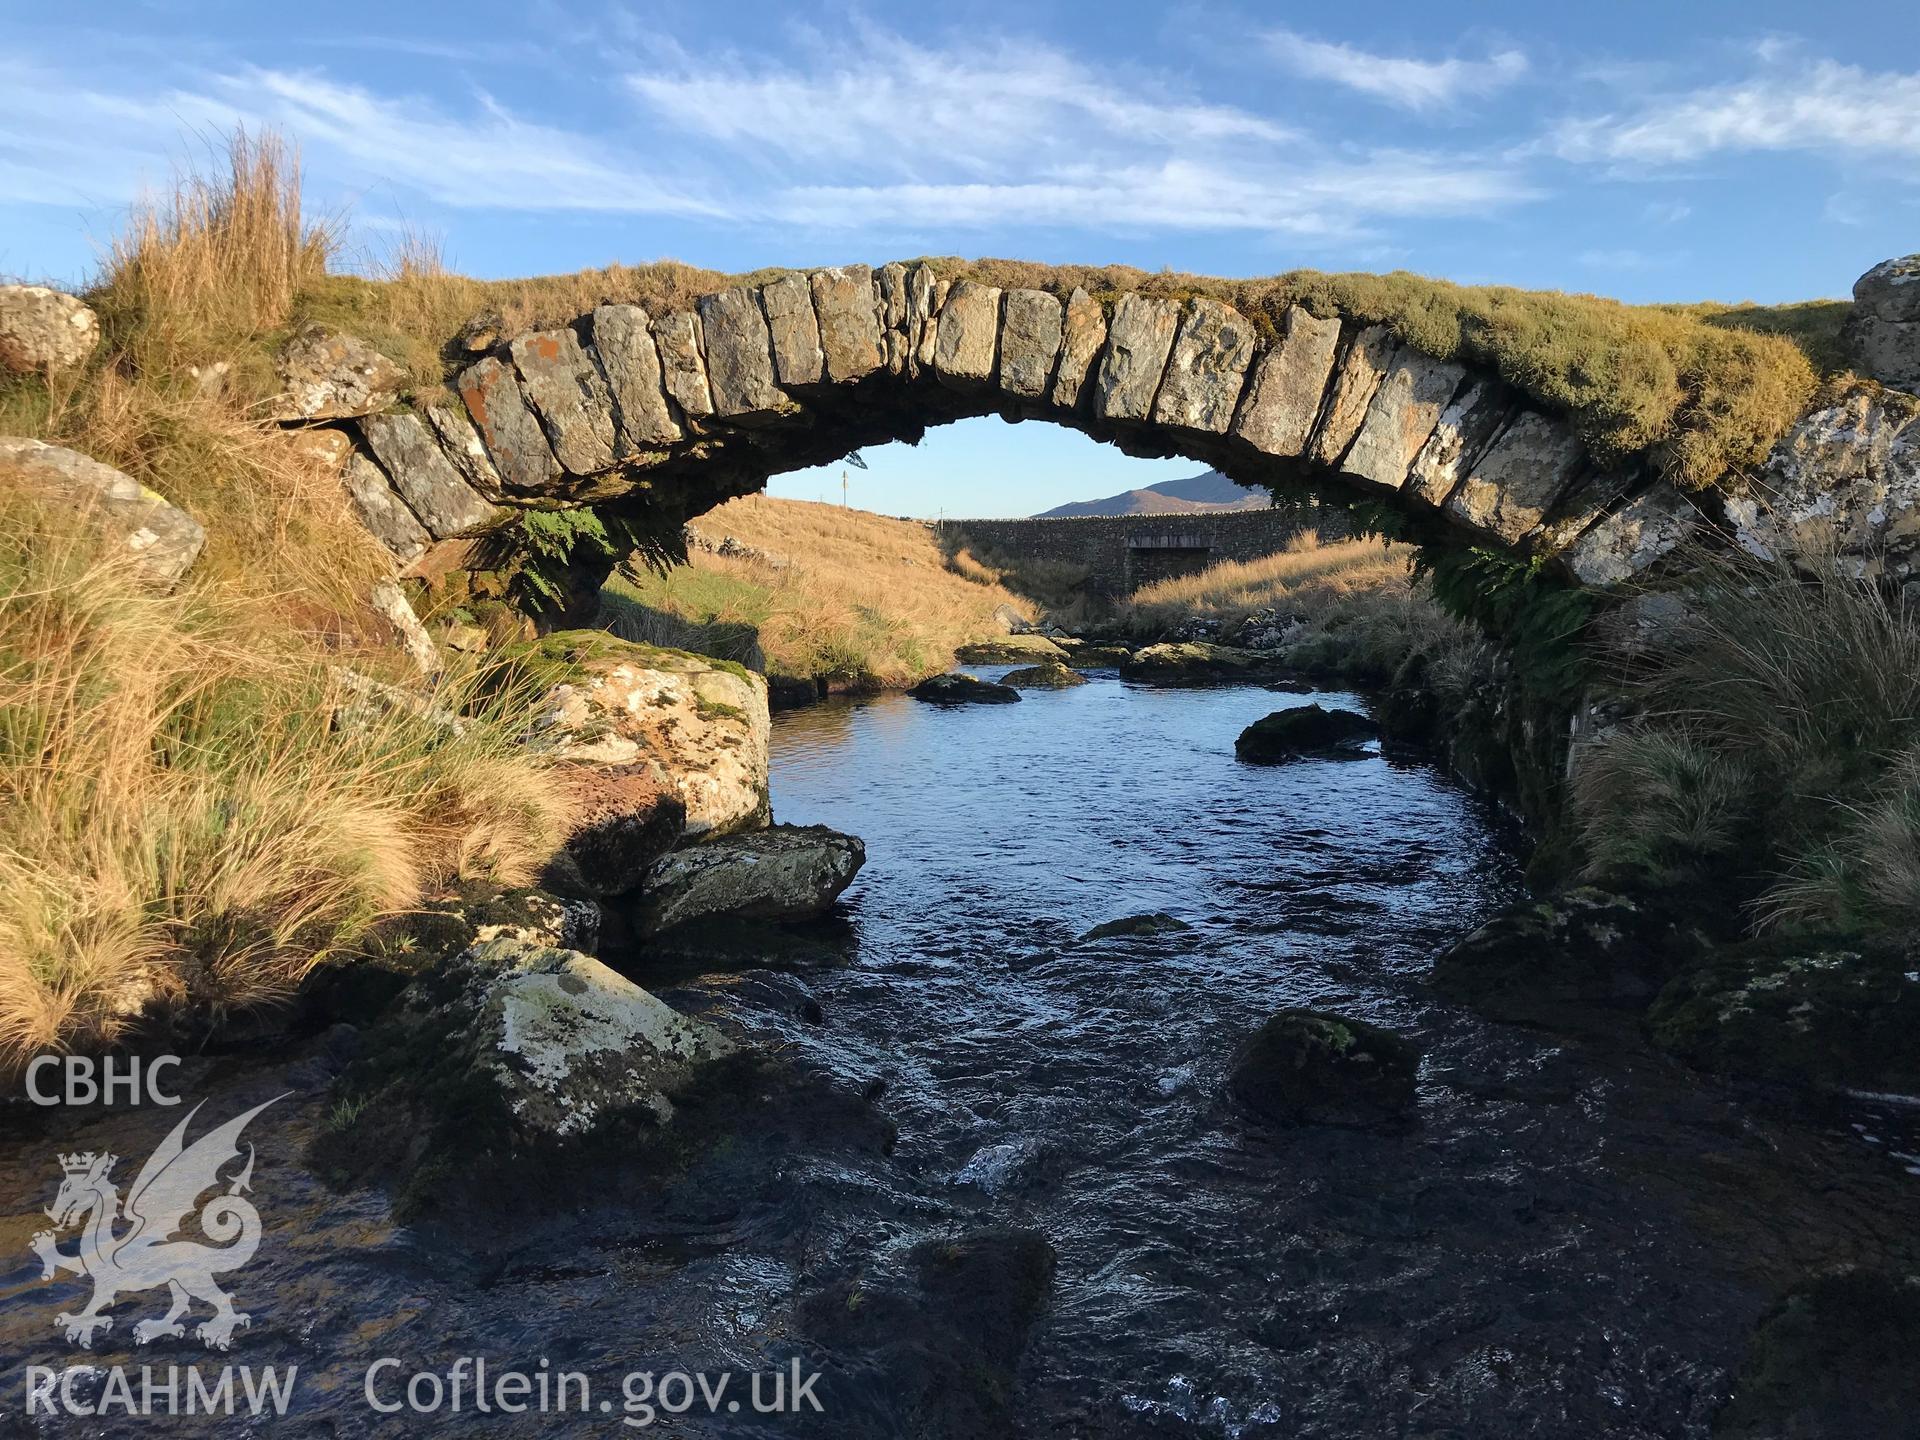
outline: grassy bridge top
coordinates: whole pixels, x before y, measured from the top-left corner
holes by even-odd
[[[998,287],[1039,289],[1063,297],[1077,286],[1107,302],[1128,291],[1176,299],[1203,295],[1230,304],[1270,337],[1289,306],[1300,305],[1318,316],[1385,325],[1401,340],[1428,354],[1489,369],[1547,409],[1566,415],[1595,457],[1606,464],[1646,455],[1689,488],[1712,485],[1759,463],[1813,394],[1818,374],[1833,368],[1848,301],[1818,301],[1789,306],[1631,305],[1595,296],[1491,286],[1469,287],[1401,272],[1330,274],[1300,270],[1266,278],[1233,280],[1114,267],[1054,266],[1008,260],[928,259],[941,279],[969,278]],[[406,364],[422,389],[439,388],[453,366],[451,341],[478,316],[492,316],[502,337],[566,323],[604,303],[636,303],[654,312],[687,307],[698,296],[739,284],[761,284],[790,272],[776,269],[729,275],[667,261],[520,280],[483,281],[450,274],[431,264],[401,265],[389,280],[319,274],[295,296],[292,322],[318,321],[351,329]]]

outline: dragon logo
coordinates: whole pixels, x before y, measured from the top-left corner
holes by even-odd
[[[214,1314],[197,1326],[195,1333],[210,1349],[228,1350],[235,1329],[251,1323],[213,1277],[242,1269],[255,1255],[261,1233],[260,1214],[241,1193],[250,1190],[255,1153],[249,1143],[245,1165],[228,1181],[226,1191],[199,1204],[202,1193],[221,1183],[220,1169],[239,1156],[239,1136],[249,1121],[284,1095],[259,1105],[187,1145],[183,1139],[199,1105],[175,1127],[141,1168],[123,1205],[110,1174],[119,1157],[89,1152],[58,1156],[64,1177],[48,1215],[55,1228],[34,1234],[29,1245],[44,1263],[43,1281],[63,1271],[89,1276],[95,1286],[90,1302],[79,1314],[60,1313],[54,1322],[70,1342],[90,1349],[95,1332],[110,1330],[114,1322],[105,1312],[121,1294],[168,1287],[172,1303],[164,1318],[140,1320],[132,1329],[137,1343],[184,1336],[182,1320],[196,1299],[214,1307]],[[175,1237],[197,1206],[199,1228],[214,1244]],[[81,1226],[77,1252],[69,1255],[57,1248],[56,1231]]]

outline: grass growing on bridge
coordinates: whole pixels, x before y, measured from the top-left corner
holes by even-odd
[[[898,687],[950,668],[958,646],[1002,632],[993,615],[1001,604],[1027,609],[987,571],[972,579],[950,571],[928,525],[834,506],[755,495],[731,501],[695,521],[698,532],[715,544],[729,535],[758,555],[720,555],[694,548],[687,563],[664,574],[630,573],[616,576],[603,591],[607,623],[627,638],[744,660],[758,647],[769,672],[856,688]]]

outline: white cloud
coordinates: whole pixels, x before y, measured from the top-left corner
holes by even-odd
[[[1643,217],[1649,224],[1664,225],[1678,224],[1692,215],[1692,206],[1684,201],[1650,202],[1643,207]]]
[[[1870,73],[1858,67],[1823,60],[1799,72],[1773,71],[1744,81],[1703,89],[1688,95],[1655,99],[1632,112],[1567,120],[1551,134],[1547,148],[1568,160],[1659,165],[1685,164],[1716,153],[1758,151],[1816,151],[1920,157],[1920,74]]]
[[[1502,50],[1477,61],[1452,58],[1435,61],[1380,55],[1345,44],[1317,40],[1286,29],[1270,32],[1266,38],[1271,53],[1291,71],[1304,77],[1329,81],[1390,104],[1421,112],[1448,108],[1467,98],[1485,95],[1516,82],[1529,68],[1526,56],[1518,50]]]

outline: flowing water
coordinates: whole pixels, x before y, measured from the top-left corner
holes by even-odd
[[[440,1371],[457,1355],[615,1376],[632,1369],[769,1369],[801,1354],[823,1372],[824,1417],[659,1416],[661,1434],[969,1434],[927,1419],[923,1365],[967,1378],[1003,1354],[1011,1370],[980,1379],[1026,1436],[1705,1436],[1754,1323],[1779,1289],[1811,1267],[1908,1253],[1919,1185],[1846,1129],[1771,1113],[1690,1077],[1625,1036],[1584,1043],[1489,1024],[1435,999],[1422,982],[1437,951],[1520,894],[1515,857],[1488,811],[1424,762],[1390,755],[1255,768],[1234,760],[1233,737],[1256,717],[1302,698],[1251,687],[1157,691],[1105,677],[1013,705],[936,709],[899,696],[825,704],[775,719],[775,816],[861,834],[870,859],[835,919],[779,941],[747,931],[622,960],[644,984],[773,1048],[806,1085],[715,1122],[722,1133],[657,1193],[609,1199],[586,1188],[543,1212],[465,1228],[395,1226],[379,1193],[330,1191],[300,1168],[300,1139],[325,1121],[330,1038],[291,1058],[228,1057],[188,1071],[222,1115],[288,1088],[285,1129],[263,1143],[258,1187],[269,1240],[243,1283],[257,1318],[232,1358],[302,1366],[304,1390],[282,1433],[374,1434],[360,1379],[375,1356]],[[1400,1133],[1251,1129],[1220,1097],[1237,1040],[1289,1004],[1334,1009],[1402,1031],[1424,1048],[1418,1126]],[[50,1337],[51,1293],[22,1249],[50,1187],[52,1149],[111,1144],[141,1156],[175,1116],[103,1115],[83,1130],[22,1126],[0,1146],[11,1269],[0,1270],[0,1346],[11,1413],[21,1365],[72,1362]],[[896,1336],[857,1333],[860,1299],[900,1294],[916,1245],[1014,1230],[1043,1234],[1058,1263],[1022,1350],[1017,1321],[974,1308],[947,1320],[902,1301]],[[621,1413],[461,1417],[457,1423],[505,1433],[619,1433]],[[1153,910],[1187,928],[1081,941],[1095,924]],[[133,1352],[119,1330],[98,1364],[206,1360],[189,1347]]]

